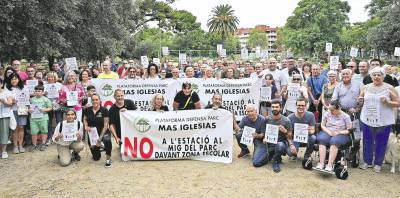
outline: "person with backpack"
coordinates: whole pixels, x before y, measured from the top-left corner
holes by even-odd
[[[80,160],[79,152],[83,150],[84,146],[82,141],[83,131],[83,125],[81,121],[76,120],[76,112],[72,109],[67,109],[65,113],[66,113],[66,120],[58,123],[55,129],[53,136],[53,142],[57,144],[58,159],[60,163],[60,165],[64,167],[69,165],[73,159],[77,161],[81,161]],[[72,154],[71,152],[72,149]]]

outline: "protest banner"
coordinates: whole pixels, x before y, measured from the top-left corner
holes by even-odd
[[[181,90],[182,84],[184,82],[188,82],[192,84],[192,90],[196,92],[199,95],[202,108],[211,102],[212,97],[215,93],[219,93],[223,95],[223,100],[222,105],[235,114],[237,119],[240,120],[245,114],[245,109],[247,104],[253,104],[258,108],[260,97],[261,79],[257,78],[253,78],[234,80],[200,79],[192,78],[194,79],[185,79],[175,80],[171,79],[163,80],[126,80],[122,79],[118,80],[104,79],[92,79],[91,82],[96,86],[96,93],[99,93],[104,107],[110,107],[114,102],[113,94],[116,89],[121,89],[124,91],[126,99],[131,99],[140,110],[145,111],[149,109],[152,97],[157,93],[163,94],[165,99],[165,103],[170,109],[174,109],[172,107],[173,100],[177,92]]]
[[[227,163],[232,163],[232,147],[233,143],[232,132],[232,114],[226,110],[220,109],[216,110],[210,109],[201,109],[201,110],[158,112],[148,111],[144,112],[132,111],[121,112],[121,134],[122,146],[121,153],[123,161],[134,160],[163,160],[190,159],[204,161]]]

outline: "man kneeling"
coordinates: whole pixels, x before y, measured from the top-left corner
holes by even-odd
[[[79,152],[83,150],[84,146],[82,141],[83,129],[83,124],[79,121],[76,120],[76,112],[69,108],[66,112],[66,120],[61,122],[57,124],[53,137],[53,140],[57,145],[58,158],[61,166],[68,166],[71,162],[72,158],[77,161],[81,161],[80,160]],[[72,154],[70,153],[72,149]]]

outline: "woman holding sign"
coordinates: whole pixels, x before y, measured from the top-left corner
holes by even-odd
[[[85,131],[89,135],[88,142],[92,154],[93,160],[98,161],[101,157],[100,147],[102,142],[104,143],[106,154],[106,162],[105,167],[107,168],[111,167],[111,156],[112,146],[110,134],[109,129],[108,131],[109,125],[109,113],[107,109],[101,106],[100,96],[94,93],[91,98],[92,100],[92,106],[85,109],[83,113],[83,119],[84,123]],[[113,133],[114,137],[117,139],[116,135]]]
[[[65,79],[65,84],[61,89],[60,93],[59,94],[59,101],[63,108],[73,108],[76,112],[78,121],[79,120],[81,120],[82,116],[82,103],[85,93],[83,89],[82,85],[77,82],[77,76],[75,72],[74,71],[70,71],[66,74]]]
[[[57,124],[63,120],[63,113],[60,109],[60,106],[58,100],[60,89],[61,91],[62,84],[58,82],[58,75],[56,72],[52,71],[48,73],[47,73],[46,77],[45,90],[45,95],[49,98],[52,103],[53,109],[54,110],[48,113],[49,118],[48,127],[48,139],[52,141],[53,132],[52,128],[53,124],[53,118],[55,117],[56,124]]]
[[[54,132],[53,140],[57,145],[58,159],[61,166],[68,166],[71,162],[72,157],[75,161],[80,161],[79,152],[83,150],[84,146],[82,141],[83,131],[83,125],[81,121],[76,120],[76,112],[72,109],[66,109],[66,120],[59,123],[57,125]],[[71,155],[71,150],[73,151]]]
[[[316,168],[317,169],[324,169],[325,162],[326,156],[326,152],[327,146],[330,146],[328,163],[325,167],[325,171],[332,172],[333,170],[333,164],[338,152],[338,148],[343,145],[347,144],[349,140],[349,131],[352,127],[352,123],[349,115],[343,112],[340,105],[338,100],[336,100],[331,102],[329,109],[330,111],[323,115],[321,125],[322,130],[318,135],[317,139],[319,143],[319,147],[320,161]]]
[[[307,89],[303,84],[303,82],[300,74],[296,73],[292,75],[292,79],[290,84],[289,84],[286,92],[284,95],[286,101],[284,109],[285,115],[288,115],[294,112],[296,112],[297,108],[296,103],[297,99],[302,98],[304,98],[307,102],[308,100],[308,96]],[[308,105],[307,108],[308,110]]]
[[[13,153],[16,154],[26,152],[23,146],[24,132],[24,128],[27,124],[28,110],[28,105],[30,104],[29,100],[30,98],[29,94],[29,90],[25,87],[23,82],[17,73],[13,73],[10,77],[10,84],[6,85],[7,89],[13,92],[14,96],[12,109],[17,123],[16,129],[13,134],[13,142],[14,146]]]
[[[388,140],[392,125],[395,124],[395,117],[393,111],[393,109],[399,106],[398,97],[397,93],[393,86],[383,82],[386,74],[384,69],[380,67],[376,67],[369,71],[371,78],[372,76],[373,83],[366,85],[364,91],[361,91],[360,98],[363,102],[363,105],[360,118],[362,122],[361,125],[363,132],[363,154],[364,164],[359,168],[364,169],[371,168],[374,163],[374,172],[380,172],[382,163],[384,158]]]

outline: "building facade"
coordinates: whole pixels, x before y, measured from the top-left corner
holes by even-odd
[[[273,28],[269,26],[265,25],[257,25],[256,27],[252,28],[238,28],[235,34],[239,37],[241,47],[246,47],[250,33],[252,29],[256,29],[261,30],[261,31],[266,33],[266,35],[268,38],[268,53],[274,53],[278,52],[278,51],[275,44],[277,40],[277,29],[279,28]]]

